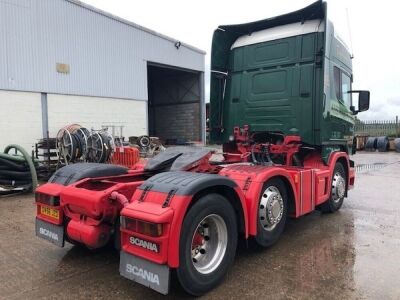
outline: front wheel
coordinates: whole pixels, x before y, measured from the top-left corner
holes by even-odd
[[[347,183],[347,178],[345,170],[341,162],[336,162],[334,170],[332,175],[331,190],[331,195],[329,199],[320,206],[322,212],[328,212],[333,213],[340,209],[343,203],[346,193]]]
[[[210,194],[202,197],[191,207],[185,218],[183,223],[179,248],[180,262],[177,272],[178,279],[185,291],[194,296],[199,296],[209,291],[218,285],[223,279],[234,259],[236,251],[237,241],[237,223],[235,211],[226,198],[218,194]]]

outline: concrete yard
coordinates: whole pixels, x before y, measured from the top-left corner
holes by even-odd
[[[367,165],[377,163],[388,163],[371,168],[360,168],[356,180],[356,188],[351,191],[341,210],[335,214],[323,214],[316,212],[297,220],[290,220],[280,241],[270,249],[259,249],[250,243],[248,249],[245,242],[240,242],[234,265],[222,285],[206,295],[204,299],[242,299],[246,298],[263,299],[400,299],[400,153],[361,153],[352,157],[358,164]],[[34,227],[35,208],[32,195],[0,198],[0,299],[39,299],[46,298],[69,299],[100,299],[105,298],[120,299],[163,299],[188,297],[173,279],[170,295],[165,297],[119,276],[118,267],[118,253],[110,248],[93,252],[87,249],[67,244],[66,248],[60,248],[35,237]]]

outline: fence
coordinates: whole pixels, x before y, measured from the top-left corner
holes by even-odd
[[[363,121],[357,120],[355,124],[355,128],[354,129],[355,135],[377,136],[400,137],[400,128],[399,119],[397,115],[396,118],[392,120],[379,120]]]

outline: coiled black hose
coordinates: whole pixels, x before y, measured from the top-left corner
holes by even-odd
[[[389,150],[389,140],[387,136],[382,136],[377,138],[377,148],[379,152],[385,152]]]
[[[365,145],[365,150],[368,151],[376,151],[377,147],[377,137],[368,137],[368,138]]]
[[[27,163],[29,168],[31,182],[32,182],[32,190],[35,191],[38,185],[37,175],[35,167],[32,159],[29,154],[25,151],[25,149],[20,146],[15,144],[10,144],[12,145],[7,146],[4,151],[4,155],[1,156],[1,158],[8,157],[12,157],[13,162]],[[11,174],[18,177],[16,178],[21,180],[28,177],[29,173],[23,172],[19,172],[15,171]],[[22,154],[22,157],[18,156],[12,156],[8,154],[11,149],[14,149]],[[9,174],[10,171],[6,171],[2,170],[3,174]],[[20,177],[21,173],[24,173],[25,176],[21,176]]]
[[[31,173],[28,171],[22,171],[4,170],[0,170],[0,178],[11,179],[20,179],[27,178],[31,177]]]
[[[59,130],[57,134],[57,146],[59,149],[60,155],[64,160],[65,164],[73,163],[78,162],[81,158],[85,159],[87,152],[87,141],[89,136],[89,132],[86,128],[82,127],[78,124],[71,124],[73,125],[68,125]]]
[[[87,144],[87,156],[86,158],[88,162],[104,163],[110,160],[111,155],[113,151],[113,144],[112,137],[105,132],[94,132],[88,137]]]
[[[25,171],[27,167],[27,165],[23,165],[6,159],[4,158],[0,158],[0,170],[10,170]]]

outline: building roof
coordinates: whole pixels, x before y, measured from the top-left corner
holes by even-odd
[[[183,46],[201,54],[206,54],[206,52],[205,51],[198,48],[182,42],[178,40],[150,29],[142,26],[135,23],[114,15],[108,12],[102,10],[90,5],[78,0],[65,0],[67,1],[74,4],[106,17],[117,21],[125,24],[153,35],[164,39],[173,42],[173,43],[180,42],[182,47]]]

